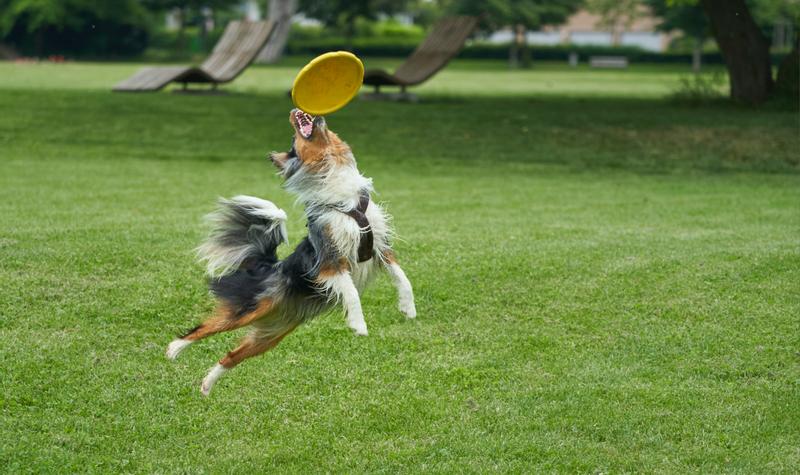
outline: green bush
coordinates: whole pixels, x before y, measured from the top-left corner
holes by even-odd
[[[104,58],[129,57],[141,54],[148,44],[153,17],[135,0],[118,1],[98,0],[91,2],[0,2],[0,42],[9,44],[23,55],[36,56],[63,55],[74,58]]]
[[[372,38],[355,38],[352,44],[352,49],[355,54],[366,57],[372,56],[395,57],[404,57],[411,53],[419,43],[419,39]],[[287,48],[287,54],[296,55],[316,55],[330,51],[350,49],[345,39],[340,37],[330,37],[311,40],[302,40],[290,39]]]
[[[531,45],[532,56],[534,60],[547,61],[566,61],[570,53],[577,53],[580,61],[585,62],[592,56],[623,56],[633,63],[691,64],[692,58],[691,53],[657,52],[648,51],[636,47],[624,46],[558,45]],[[473,43],[467,46],[460,54],[459,58],[502,59],[507,59],[510,45],[504,44]],[[724,60],[720,52],[704,53],[703,58],[703,64],[724,64]],[[786,53],[773,53],[772,58],[773,64],[779,64]]]
[[[725,83],[725,77],[718,71],[711,75],[697,74],[691,74],[680,79],[680,84],[672,94],[670,98],[676,102],[696,106],[704,105],[711,102],[723,100],[726,96],[723,91]]]
[[[371,31],[369,36],[388,39],[392,38],[420,40],[425,37],[425,31],[421,26],[415,25],[408,25],[400,23],[395,20],[387,20],[383,21],[368,23]]]
[[[425,29],[418,25],[406,25],[392,19],[373,21],[360,18],[356,20],[355,37],[360,40],[369,39],[382,39],[387,41],[420,40],[425,36]],[[295,41],[324,40],[328,41],[335,40],[345,42],[345,37],[334,29],[320,26],[292,24],[290,38]]]
[[[556,45],[530,45],[534,61],[566,61],[570,53],[577,53],[580,61],[585,62],[592,56],[623,56],[633,63],[691,64],[691,54],[667,52],[663,53],[647,51],[636,47],[624,46]],[[366,38],[360,37],[353,41],[353,52],[361,56],[386,57],[406,57],[417,47],[421,40],[388,38],[384,37]],[[296,55],[315,55],[334,50],[348,49],[346,41],[342,38],[337,37],[317,38],[313,39],[307,38],[301,39],[293,37],[289,41],[286,53]],[[457,57],[467,59],[507,59],[510,45],[473,42],[465,47]],[[725,64],[720,52],[711,52],[703,55],[703,64]],[[785,54],[776,52],[773,56],[773,64],[779,64]]]
[[[146,56],[151,60],[187,60],[197,56],[204,56],[211,52],[211,51],[223,33],[225,28],[217,28],[208,32],[204,42],[201,38],[199,28],[195,27],[187,27],[184,32],[183,45],[180,44],[179,33],[175,30],[168,30],[160,29],[152,33]]]

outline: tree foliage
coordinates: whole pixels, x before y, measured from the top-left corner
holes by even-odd
[[[133,54],[141,51],[146,45],[150,20],[147,10],[141,2],[134,0],[0,0],[0,40],[8,42],[24,52],[42,55],[53,53],[71,53],[83,50],[89,54]]]
[[[91,22],[98,20],[120,22],[130,20],[134,22],[143,20],[146,12],[141,3],[134,0],[107,1],[97,0],[0,0],[0,35],[6,35],[19,24],[24,23],[25,31],[32,32],[45,28],[52,27],[60,30],[68,28],[80,28]]]
[[[239,4],[241,0],[0,0],[0,41],[10,43],[24,54],[43,56],[51,54],[63,54],[75,56],[127,56],[141,53],[147,45],[152,28],[163,23],[163,13],[176,8],[181,10],[180,20],[183,25],[189,18],[200,18],[200,9],[207,7],[215,10],[223,10]]]
[[[766,25],[774,24],[780,21],[787,21],[791,22],[796,26],[800,25],[800,1],[794,0],[751,0],[748,3],[755,19],[762,27]]]
[[[526,40],[526,31],[532,29],[538,29],[545,25],[556,25],[562,23],[582,4],[584,0],[452,0],[447,3],[446,9],[455,13],[475,15],[481,17],[481,28],[492,31],[505,27],[511,27],[513,39],[509,52],[509,64],[513,67],[520,65],[527,68],[531,62],[531,55]]]
[[[447,3],[447,9],[456,13],[468,14],[481,16],[483,26],[489,29],[495,29],[513,25],[521,25],[528,29],[537,29],[545,25],[554,25],[562,23],[582,4],[584,0],[454,0]]]
[[[233,7],[241,4],[241,0],[141,0],[144,5],[152,11],[162,13],[173,11],[177,12],[178,30],[178,36],[175,48],[180,55],[186,47],[185,28],[189,25],[200,25],[200,44],[206,44],[208,31],[206,27],[207,22],[206,11],[211,12],[212,18],[216,12],[229,10]]]
[[[637,18],[642,12],[642,0],[586,0],[586,8],[590,11],[600,15],[600,26],[610,29],[624,29],[629,27]]]
[[[188,12],[196,13],[204,8],[208,8],[212,10],[226,10],[241,4],[241,0],[142,0],[140,2],[150,10],[163,12],[175,9],[179,9]]]
[[[746,0],[745,3],[753,18],[760,28],[768,35],[774,25],[780,22],[787,22],[791,23],[796,27],[800,27],[800,1],[796,0]],[[703,12],[700,0],[658,0],[651,3],[664,5],[664,10],[691,12]]]
[[[328,26],[338,30],[344,35],[348,43],[352,43],[355,32],[356,21],[360,18],[374,20],[381,14],[392,14],[401,11],[407,6],[408,2],[404,0],[301,0],[299,10],[303,12],[308,16],[318,20]]]
[[[702,8],[697,2],[692,3],[684,2],[677,3],[669,0],[645,0],[646,3],[657,17],[661,18],[661,22],[658,27],[661,31],[668,31],[677,30],[681,31],[687,35],[696,38],[703,38],[707,36],[709,32],[709,26],[708,21]]]

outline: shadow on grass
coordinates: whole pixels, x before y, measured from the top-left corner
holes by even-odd
[[[459,165],[485,167],[534,164],[556,165],[571,171],[621,169],[636,173],[663,173],[751,171],[794,174],[800,170],[797,114],[774,106],[756,110],[716,101],[697,108],[667,100],[519,96],[503,97],[424,96],[417,104],[357,101],[328,118],[329,125],[351,144],[360,160],[417,168],[421,173],[432,166]],[[235,92],[219,96],[168,94],[113,94],[109,92],[53,91],[19,91],[0,96],[0,108],[11,112],[0,116],[4,159],[31,160],[50,157],[65,158],[191,160],[221,161],[262,159],[270,150],[288,149],[292,133],[286,118],[292,102],[284,95],[261,95]]]

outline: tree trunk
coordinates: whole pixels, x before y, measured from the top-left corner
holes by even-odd
[[[773,88],[773,84],[768,42],[754,21],[744,0],[700,0],[711,25],[712,31],[727,65],[730,81],[730,94],[732,99],[751,104],[760,104],[768,98]]]
[[[785,95],[794,101],[796,106],[800,97],[800,39],[797,39],[791,52],[784,58],[779,67],[777,75],[776,86],[776,90],[781,94]]]
[[[208,38],[208,13],[205,9],[201,9],[200,15],[201,21],[200,30],[199,32],[201,49],[204,53],[206,50],[206,46]]]
[[[179,28],[176,43],[176,50],[177,56],[181,56],[185,49],[185,35],[186,17],[186,13],[185,8],[179,7],[177,11],[178,15],[179,24]]]
[[[37,30],[35,34],[34,41],[34,46],[36,53],[37,60],[44,56],[45,32],[45,26],[40,26]]]
[[[518,46],[515,41],[512,41],[509,50],[509,68],[513,69],[519,67],[519,50]]]
[[[516,68],[520,66],[521,60],[522,46],[523,42],[519,32],[524,29],[524,25],[512,25],[511,29],[512,39],[509,54],[509,68]]]
[[[522,68],[530,68],[532,64],[532,56],[531,51],[527,42],[527,30],[525,26],[520,24],[518,26],[518,30],[517,34],[520,46],[520,59]]]
[[[270,0],[268,10],[268,19],[274,22],[274,30],[269,40],[257,57],[256,62],[261,63],[273,63],[279,60],[283,54],[288,40],[291,28],[291,19],[298,7],[298,0]]]
[[[616,19],[612,25],[611,34],[611,42],[613,47],[618,47],[621,43],[622,32],[621,31],[622,27]]]
[[[692,52],[692,71],[695,73],[699,73],[701,69],[702,63],[702,51],[704,40],[704,38],[698,35],[695,39]]]

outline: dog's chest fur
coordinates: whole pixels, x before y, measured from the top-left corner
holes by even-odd
[[[347,258],[351,269],[351,273],[356,286],[360,290],[364,288],[369,281],[380,260],[383,251],[389,248],[390,240],[390,230],[388,226],[388,217],[378,203],[370,201],[365,213],[373,234],[373,258],[363,262],[358,262],[358,250],[362,236],[361,229],[357,221],[350,216],[338,210],[330,209],[322,213],[318,218],[321,223],[328,233],[328,238],[338,254]]]

